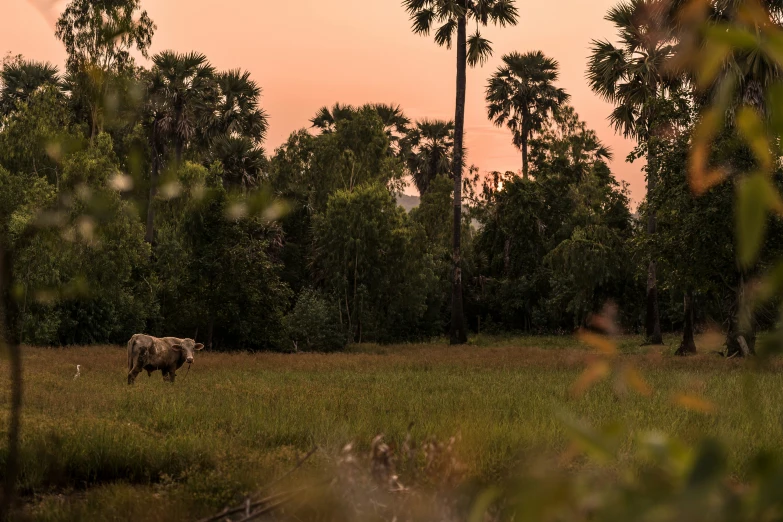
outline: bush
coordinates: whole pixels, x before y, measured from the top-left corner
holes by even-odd
[[[293,309],[284,319],[284,327],[287,339],[290,343],[289,347],[297,351],[320,351],[324,352],[340,350],[346,347],[347,339],[340,324],[339,313],[336,307],[331,305],[323,296],[310,289],[304,289],[300,294]]]

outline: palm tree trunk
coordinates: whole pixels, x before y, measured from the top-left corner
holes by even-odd
[[[649,261],[646,300],[646,319],[645,323],[646,331],[646,342],[653,344],[663,344],[662,339],[657,291],[657,269],[656,256],[654,253]],[[652,205],[652,195],[655,191],[656,183],[655,154],[653,150],[653,144],[648,141],[648,206],[648,220],[647,231],[649,235],[655,234],[657,229],[657,214]]]
[[[681,344],[675,355],[679,355],[683,356],[697,353],[694,337],[694,315],[693,292],[692,288],[688,288],[684,297],[684,319],[683,338]]]
[[[523,133],[521,140],[522,166],[523,178],[528,179],[529,170],[528,161],[528,137],[526,133]]]
[[[158,181],[159,161],[159,156],[157,151],[153,151],[152,166],[151,170],[149,196],[147,214],[145,241],[149,244],[152,244],[154,239],[154,223],[155,201]]]
[[[452,311],[450,331],[450,341],[452,345],[467,343],[467,334],[463,308],[463,300],[461,262],[461,235],[462,205],[461,196],[464,119],[466,92],[467,47],[466,28],[466,19],[463,15],[458,21],[457,40],[457,72],[455,126],[453,168],[454,189],[453,246]],[[463,6],[466,1],[462,0]]]

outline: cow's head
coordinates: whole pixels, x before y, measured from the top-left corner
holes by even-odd
[[[173,350],[181,352],[185,357],[187,363],[189,364],[193,362],[193,355],[194,351],[199,351],[203,349],[204,345],[200,343],[196,343],[193,339],[185,339],[179,344],[173,345],[172,348]]]

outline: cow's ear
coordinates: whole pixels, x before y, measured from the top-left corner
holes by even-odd
[[[201,343],[196,343],[198,344],[195,344],[194,350],[199,351],[203,349],[204,347],[205,346]]]
[[[182,351],[182,346],[178,344],[174,344],[176,345],[172,345],[171,348],[176,351]]]

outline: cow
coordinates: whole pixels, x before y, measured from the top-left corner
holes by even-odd
[[[174,382],[177,370],[186,363],[191,364],[193,360],[193,352],[204,349],[204,345],[196,342],[192,339],[182,339],[171,337],[158,338],[143,334],[134,334],[127,344],[128,356],[128,385],[133,384],[137,376],[142,370],[146,370],[149,376],[156,370],[161,370],[164,382]]]

